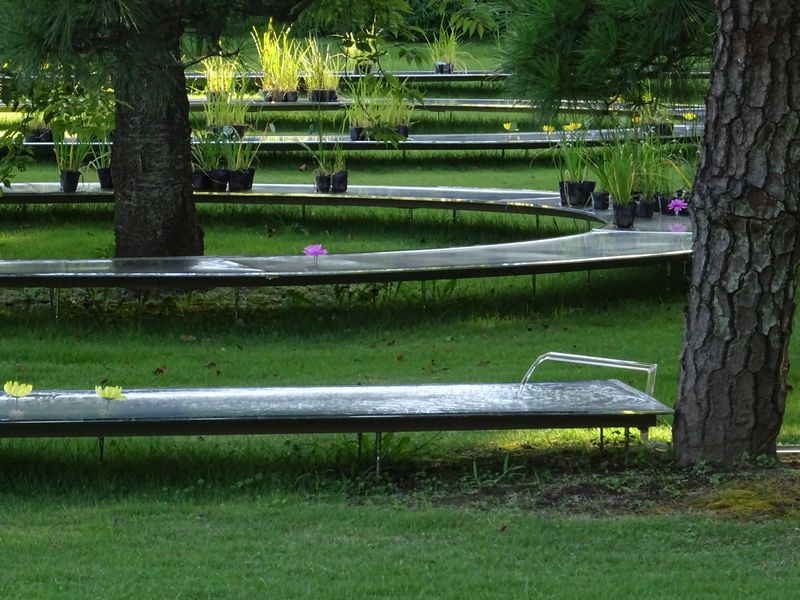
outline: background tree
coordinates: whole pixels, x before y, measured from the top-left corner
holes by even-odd
[[[504,66],[512,75],[508,82],[508,89],[515,97],[529,99],[547,116],[557,111],[563,101],[569,102],[606,100],[619,96],[630,102],[639,103],[645,94],[676,98],[698,93],[698,81],[689,76],[699,63],[706,63],[712,47],[713,24],[711,0],[573,0],[510,0],[511,6],[508,12],[507,33],[503,49]]]
[[[617,0],[525,0],[517,5],[527,11],[512,28],[507,56],[515,75],[517,93],[552,108],[559,98],[597,99],[623,92],[648,76],[666,94],[703,52],[708,16],[716,15],[716,32],[700,168],[694,183],[691,202],[695,236],[692,269],[673,436],[677,464],[686,466],[705,462],[728,466],[755,456],[774,454],[786,399],[787,348],[791,331],[800,238],[798,215],[800,175],[800,4],[795,0],[757,0],[673,1],[644,0],[627,9]],[[642,20],[652,8],[662,22],[645,28]]]
[[[37,96],[36,89],[43,72],[53,73],[52,64],[70,80],[79,80],[87,90],[100,85],[112,85],[116,96],[116,133],[113,152],[116,250],[117,257],[144,256],[197,255],[203,253],[203,238],[192,199],[189,109],[184,71],[188,63],[223,51],[219,46],[220,37],[236,25],[236,19],[258,15],[287,19],[298,15],[297,0],[28,0],[0,0],[0,54],[7,63],[3,69],[12,79],[4,81],[2,95],[6,101]],[[374,18],[389,22],[406,7],[405,0],[317,0],[325,5],[320,14],[336,9],[341,26],[360,29]],[[183,55],[186,40],[191,37],[194,55],[187,59]]]

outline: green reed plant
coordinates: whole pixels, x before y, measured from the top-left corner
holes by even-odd
[[[553,157],[554,165],[559,172],[561,181],[581,183],[585,178],[589,166],[588,159],[588,150],[584,131],[581,123],[566,123],[560,133],[560,141],[554,149]]]
[[[614,203],[618,205],[625,205],[630,203],[636,177],[636,159],[637,149],[634,143],[627,141],[617,141],[592,158],[588,163],[604,190],[610,192]]]
[[[342,66],[342,57],[338,53],[331,54],[329,44],[322,48],[319,41],[315,38],[310,36],[307,40],[307,49],[304,56],[304,70],[307,90],[337,90]]]
[[[203,60],[202,63],[206,78],[206,91],[208,95],[219,94],[232,93],[237,85],[237,80],[241,72],[241,67],[238,61],[227,57],[217,56],[212,56]]]
[[[461,36],[458,30],[451,26],[446,27],[442,26],[437,34],[431,39],[426,37],[427,49],[430,60],[435,64],[450,65],[453,70],[460,70],[464,69],[464,58],[469,55],[462,50]]]
[[[634,189],[640,192],[644,199],[650,199],[658,192],[664,190],[668,182],[666,156],[666,148],[659,138],[652,136],[647,136],[634,146],[635,150],[635,174]]]
[[[255,26],[250,34],[255,43],[257,53],[260,66],[264,74],[262,80],[262,91],[270,92],[275,100],[280,100],[285,92],[297,91],[301,72],[304,66],[305,49],[299,40],[291,36],[291,27],[282,27],[278,32],[274,28],[272,19],[270,19],[265,30],[260,33]]]
[[[224,136],[221,134],[216,134],[210,131],[205,130],[195,133],[195,139],[192,145],[192,164],[195,169],[207,172],[222,167],[225,163],[226,159],[224,145]]]
[[[240,136],[234,132],[228,139],[219,143],[219,148],[226,165],[231,170],[246,170],[253,166],[257,159],[260,144],[256,142],[248,141],[246,136]]]
[[[53,145],[57,169],[61,171],[81,171],[87,166],[88,158],[91,154],[92,146],[89,141],[77,136],[72,139],[67,138],[63,133],[60,138]]]

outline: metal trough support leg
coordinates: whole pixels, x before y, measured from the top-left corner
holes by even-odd
[[[104,464],[104,436],[98,436],[98,437],[99,459],[101,464]]]
[[[604,428],[601,427],[600,430],[599,447],[601,451],[604,451]]]
[[[627,450],[628,451],[630,443],[630,428],[625,426],[624,431],[624,449],[627,454]]]
[[[376,432],[375,445],[376,472],[376,478],[379,478],[381,473],[381,468],[382,436],[382,432]]]
[[[59,320],[60,304],[60,288],[50,288],[50,299],[51,311],[55,319],[55,320]]]
[[[641,442],[644,446],[648,446],[649,444],[649,428],[645,427],[644,427],[640,429],[640,438]]]

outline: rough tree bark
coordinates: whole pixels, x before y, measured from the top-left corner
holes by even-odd
[[[728,467],[754,456],[774,454],[786,399],[787,349],[792,326],[796,272],[800,255],[800,224],[798,210],[800,181],[800,4],[797,0],[716,0],[717,34],[709,95],[704,149],[692,196],[695,236],[691,282],[673,435],[677,465],[687,466],[705,462]]]
[[[188,117],[189,109],[183,68],[180,64],[180,30],[172,32],[154,31],[143,46],[149,50],[145,58],[120,56],[119,64],[126,66],[113,75],[117,102],[116,117],[116,135],[113,151],[113,176],[115,184],[116,257],[203,255],[203,235],[198,223],[191,189],[191,134]]]

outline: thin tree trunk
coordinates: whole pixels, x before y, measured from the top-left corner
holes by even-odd
[[[161,65],[147,60],[119,60],[126,67],[115,74],[114,81],[117,101],[116,118],[116,134],[113,150],[113,176],[115,188],[116,257],[203,255],[203,234],[198,225],[191,187],[191,153],[188,97],[183,69],[179,63],[179,33],[170,40],[145,40],[149,57],[164,57]]]
[[[718,17],[717,38],[708,99],[704,150],[692,197],[695,236],[691,284],[681,362],[681,373],[673,433],[676,463],[682,466],[707,463],[729,466],[755,456],[774,454],[786,399],[787,349],[791,331],[800,239],[798,212],[800,179],[800,3],[796,0],[715,0]]]

